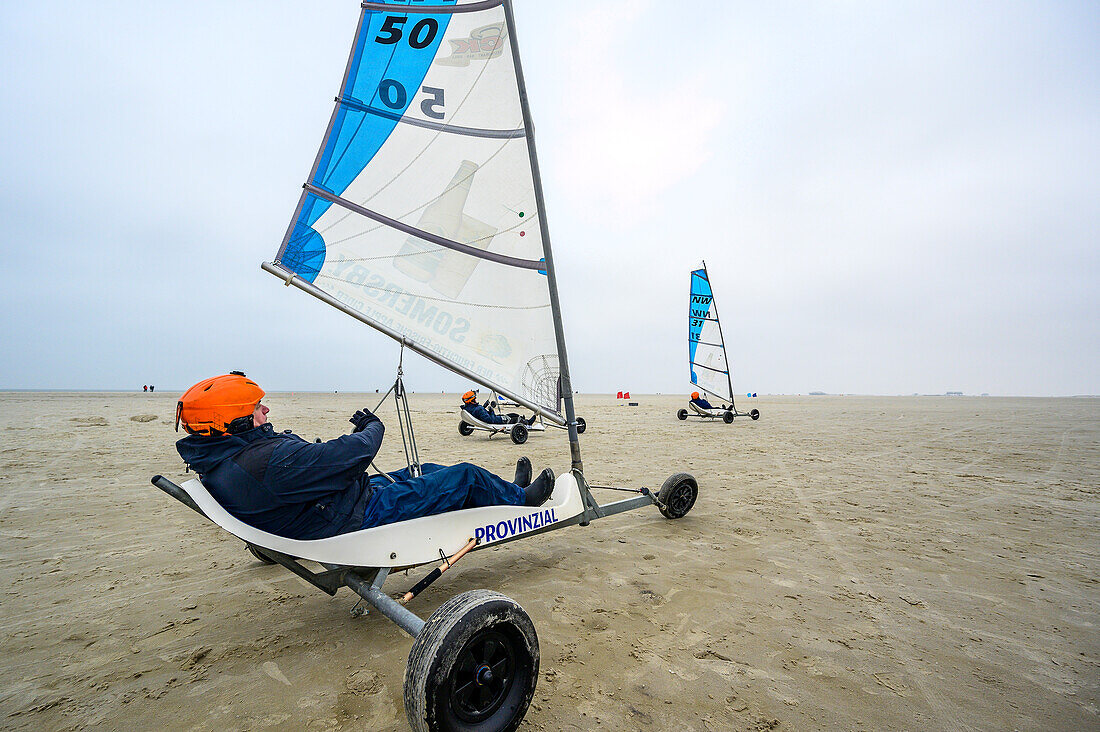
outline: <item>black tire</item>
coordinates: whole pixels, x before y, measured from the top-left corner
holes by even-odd
[[[528,429],[524,424],[518,423],[511,428],[510,437],[514,444],[519,445],[524,444],[528,438]]]
[[[577,420],[577,430],[578,434],[583,434],[586,429],[586,423],[585,419],[581,417],[577,417],[576,422]]]
[[[532,621],[520,605],[504,595],[488,590],[472,590],[451,598],[430,616],[411,648],[404,683],[404,702],[410,727],[419,732],[450,730],[476,730],[488,732],[510,732],[519,726],[531,702],[538,677],[540,656],[537,635]]]
[[[664,517],[671,519],[679,519],[686,515],[691,509],[696,501],[698,494],[698,484],[692,475],[685,473],[680,473],[671,476],[664,482],[658,494],[659,499],[664,507],[658,508]]]
[[[734,415],[732,411],[727,411],[723,413],[722,418],[725,423],[728,424],[732,423],[734,420]]]
[[[759,410],[755,409],[750,410],[749,415],[751,419],[755,421],[759,419],[760,415]]]
[[[248,550],[256,559],[265,564],[272,565],[277,563],[267,556],[258,548],[251,544],[245,543]]]
[[[458,428],[459,433],[463,436],[468,436],[472,434],[474,430],[473,426],[464,421],[460,421]]]
[[[677,413],[677,418],[682,421],[687,420],[688,413],[686,409],[680,409]]]

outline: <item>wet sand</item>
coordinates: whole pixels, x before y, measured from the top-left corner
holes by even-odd
[[[675,420],[684,397],[635,395],[635,408],[607,396],[579,395],[579,412],[590,424],[581,446],[590,483],[657,488],[669,474],[687,470],[700,480],[700,498],[687,518],[670,522],[649,508],[472,554],[411,604],[423,618],[458,591],[490,587],[519,601],[535,621],[542,654],[540,681],[522,730],[1097,729],[1100,725],[1100,522],[1100,399],[761,397],[739,406],[760,408],[762,419],[725,424]],[[171,423],[176,393],[0,393],[0,726],[9,729],[406,729],[401,686],[411,640],[378,612],[353,617],[354,595],[345,589],[332,599],[279,567],[261,565],[235,539],[148,484],[153,473],[184,480]],[[472,461],[509,476],[519,454],[561,472],[569,466],[564,432],[533,434],[526,445],[457,434],[456,395],[411,396],[422,461]],[[376,395],[271,394],[272,422],[308,438],[337,436],[356,407],[375,404]],[[389,470],[405,465],[391,405],[380,413],[391,428],[378,463]],[[427,569],[388,579],[391,595],[409,588]]]

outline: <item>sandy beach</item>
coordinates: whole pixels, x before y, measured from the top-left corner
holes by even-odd
[[[677,422],[674,413],[685,397],[636,395],[634,408],[606,395],[579,395],[578,410],[590,425],[581,445],[589,482],[656,489],[670,473],[691,471],[701,484],[699,501],[687,518],[671,522],[649,508],[472,554],[410,606],[424,618],[456,592],[492,588],[517,600],[533,618],[541,644],[541,678],[522,730],[1097,729],[1100,724],[1100,399],[763,397],[739,406],[760,408],[760,422]],[[172,429],[176,391],[154,393],[0,393],[0,638],[0,726],[9,729],[407,729],[401,685],[411,640],[378,612],[353,617],[357,596],[345,589],[331,599],[282,569],[257,562],[240,542],[150,485],[152,474],[185,480]],[[457,395],[413,394],[422,460],[446,463],[468,459],[507,476],[523,453],[539,468],[568,469],[568,447],[563,431],[532,435],[527,445],[457,434]],[[275,427],[326,440],[347,430],[350,412],[376,401],[375,394],[271,394],[267,400]],[[391,470],[405,465],[391,404],[380,412],[391,429],[377,464]],[[426,570],[387,580],[391,595],[408,589]]]

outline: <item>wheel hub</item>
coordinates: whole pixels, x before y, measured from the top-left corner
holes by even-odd
[[[691,492],[690,487],[686,485],[682,485],[679,489],[675,491],[668,502],[670,506],[675,512],[680,513],[686,509],[691,499]]]
[[[461,651],[451,678],[452,688],[450,705],[457,718],[468,724],[477,724],[491,717],[501,705],[515,681],[517,658],[517,650],[513,639],[494,629],[486,629],[473,637]]]
[[[492,670],[488,665],[483,665],[477,669],[475,676],[476,683],[481,686],[489,684],[493,681],[493,675]]]

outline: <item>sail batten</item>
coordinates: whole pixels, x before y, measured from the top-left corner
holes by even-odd
[[[519,259],[481,250],[476,247],[447,239],[406,224],[356,204],[310,184],[306,184],[304,188],[317,196],[379,223],[440,246],[508,266],[538,270],[545,268],[545,262]]]
[[[336,101],[345,107],[377,116],[397,121],[403,124],[409,124],[450,134],[497,139],[506,139],[522,137],[526,137],[526,132],[523,128],[511,129],[489,129],[471,128],[452,125],[446,125],[412,118],[365,104],[349,98],[337,97]]]
[[[501,6],[505,0],[486,0],[458,5],[406,5],[398,0],[391,4],[366,2],[361,2],[361,7],[366,10],[385,11],[393,12],[398,10],[405,13],[421,14],[432,13],[465,13],[478,11]],[[408,0],[412,2],[417,2],[420,0]]]

